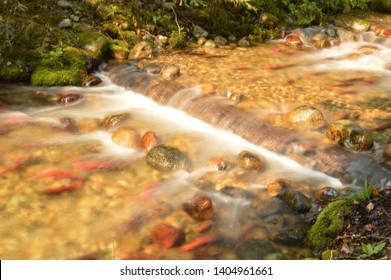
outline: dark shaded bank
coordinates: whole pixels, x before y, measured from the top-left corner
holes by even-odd
[[[315,136],[305,137],[298,131],[275,126],[247,111],[222,101],[212,96],[202,96],[173,81],[165,81],[158,76],[143,72],[133,66],[116,63],[109,63],[103,68],[107,75],[116,84],[146,96],[163,105],[168,105],[182,110],[194,117],[202,120],[218,128],[229,130],[242,137],[250,142],[277,153],[282,154],[306,166],[340,179],[345,183],[352,183],[366,180],[375,185],[381,186],[391,182],[391,171],[388,166],[384,166],[369,155],[363,152],[352,152],[326,142]]]

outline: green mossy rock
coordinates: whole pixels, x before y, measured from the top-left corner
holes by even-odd
[[[95,60],[98,61],[102,59],[106,56],[108,55],[110,48],[110,41],[107,37],[102,34],[96,32],[84,31],[82,32],[81,32],[76,35],[83,46],[84,49],[87,50],[90,57]]]
[[[31,84],[35,86],[53,86],[76,85],[82,85],[82,83],[87,77],[87,58],[86,51],[72,47],[67,47],[62,51],[54,52],[43,59],[40,64],[33,73],[31,79]]]
[[[329,203],[318,216],[316,221],[309,231],[307,236],[307,240],[312,247],[316,249],[320,249],[325,247],[330,242],[341,232],[344,226],[344,217],[350,213],[351,207],[349,201],[345,200],[341,200]]]
[[[161,145],[152,148],[148,153],[146,157],[146,160],[148,164],[157,169],[162,170],[188,169],[191,167],[191,163],[189,159],[186,154],[177,148]]]
[[[114,39],[117,39],[119,34],[119,30],[118,29],[114,24],[106,23],[104,24],[103,25],[103,31],[109,36]]]
[[[333,260],[335,256],[339,255],[337,250],[327,250],[322,253],[322,260]]]
[[[31,84],[34,86],[54,86],[77,85],[82,85],[82,82],[88,77],[85,71],[75,68],[66,69],[60,70],[56,69],[52,69],[49,67],[41,66],[36,69],[33,74],[31,78]]]
[[[30,76],[30,71],[29,73],[28,68],[26,65],[25,61],[18,59],[13,62],[7,62],[3,60],[0,60],[0,80],[12,82],[26,82],[29,80]]]

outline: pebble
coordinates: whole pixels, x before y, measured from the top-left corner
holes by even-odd
[[[250,170],[259,171],[263,169],[264,165],[264,164],[258,156],[251,153],[247,151],[241,151],[239,155],[240,163],[242,167],[242,168]]]
[[[303,43],[299,36],[295,35],[291,35],[287,37],[286,36],[285,42],[291,45],[302,45]]]
[[[72,7],[72,3],[68,1],[63,0],[59,0],[57,4],[62,8],[68,8]]]
[[[140,140],[139,134],[136,130],[130,127],[122,127],[118,129],[113,133],[112,138],[111,138],[113,142],[121,146],[131,148],[138,148],[139,146],[139,138]]]
[[[300,213],[305,213],[311,210],[312,206],[312,203],[310,199],[306,196],[300,192],[293,190],[289,190],[282,195],[282,199],[291,209]]]
[[[73,21],[72,23],[71,19],[67,19],[69,18],[62,20],[59,24],[59,28],[65,29],[70,28],[73,26]]]
[[[142,137],[140,141],[140,148],[145,151],[149,151],[152,148],[158,145],[159,142],[157,138],[155,133],[152,131],[147,131]]]
[[[150,233],[151,239],[165,249],[169,249],[173,247],[178,246],[182,244],[184,240],[184,232],[180,229],[168,224],[159,224],[154,227]]]
[[[212,201],[207,197],[202,195],[196,195],[196,196],[192,198],[188,201],[183,204],[183,210],[191,217],[196,220],[207,220],[213,218],[214,214],[213,205]]]
[[[288,190],[288,185],[285,181],[281,179],[277,179],[277,180],[271,182],[267,184],[267,190],[270,196],[274,197],[275,196],[280,196]]]

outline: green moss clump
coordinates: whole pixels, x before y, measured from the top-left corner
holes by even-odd
[[[338,253],[337,250],[327,250],[323,252],[322,255],[322,260],[330,260],[334,259],[335,255],[336,257]]]
[[[118,38],[119,32],[118,28],[114,25],[109,23],[105,23],[104,25],[103,23],[103,31],[109,36],[114,39]]]
[[[52,69],[48,67],[42,66],[36,69],[33,74],[31,78],[31,84],[35,86],[54,86],[77,85],[82,85],[83,80],[87,78],[87,74],[79,69],[73,68],[60,70],[56,69]]]
[[[319,214],[315,223],[309,231],[307,236],[307,240],[312,247],[316,249],[320,249],[323,248],[337,236],[342,230],[344,226],[344,217],[349,213],[351,208],[350,204],[348,200],[340,200],[331,203]]]
[[[43,58],[33,73],[31,80],[32,85],[39,86],[53,86],[76,85],[81,85],[83,81],[87,76],[87,51],[71,47],[64,47],[58,46]]]
[[[25,61],[20,59],[16,59],[15,61],[11,62],[6,61],[2,59],[1,61],[0,59],[0,80],[2,80],[12,82],[25,82],[29,80],[30,74],[26,65]]]

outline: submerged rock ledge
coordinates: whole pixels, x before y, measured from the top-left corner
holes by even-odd
[[[174,81],[163,80],[160,76],[144,72],[136,67],[122,63],[110,62],[103,67],[105,74],[116,84],[125,88],[144,95],[163,105],[167,105],[181,110],[192,116],[218,128],[229,130],[252,143],[271,151],[288,157],[305,166],[339,179],[344,183],[354,183],[358,181],[365,180],[376,186],[381,186],[391,183],[391,171],[389,166],[383,165],[366,152],[352,152],[312,136],[304,136],[298,131],[275,126],[266,120],[258,117],[248,111],[231,104],[224,102],[213,96],[201,96]]]

